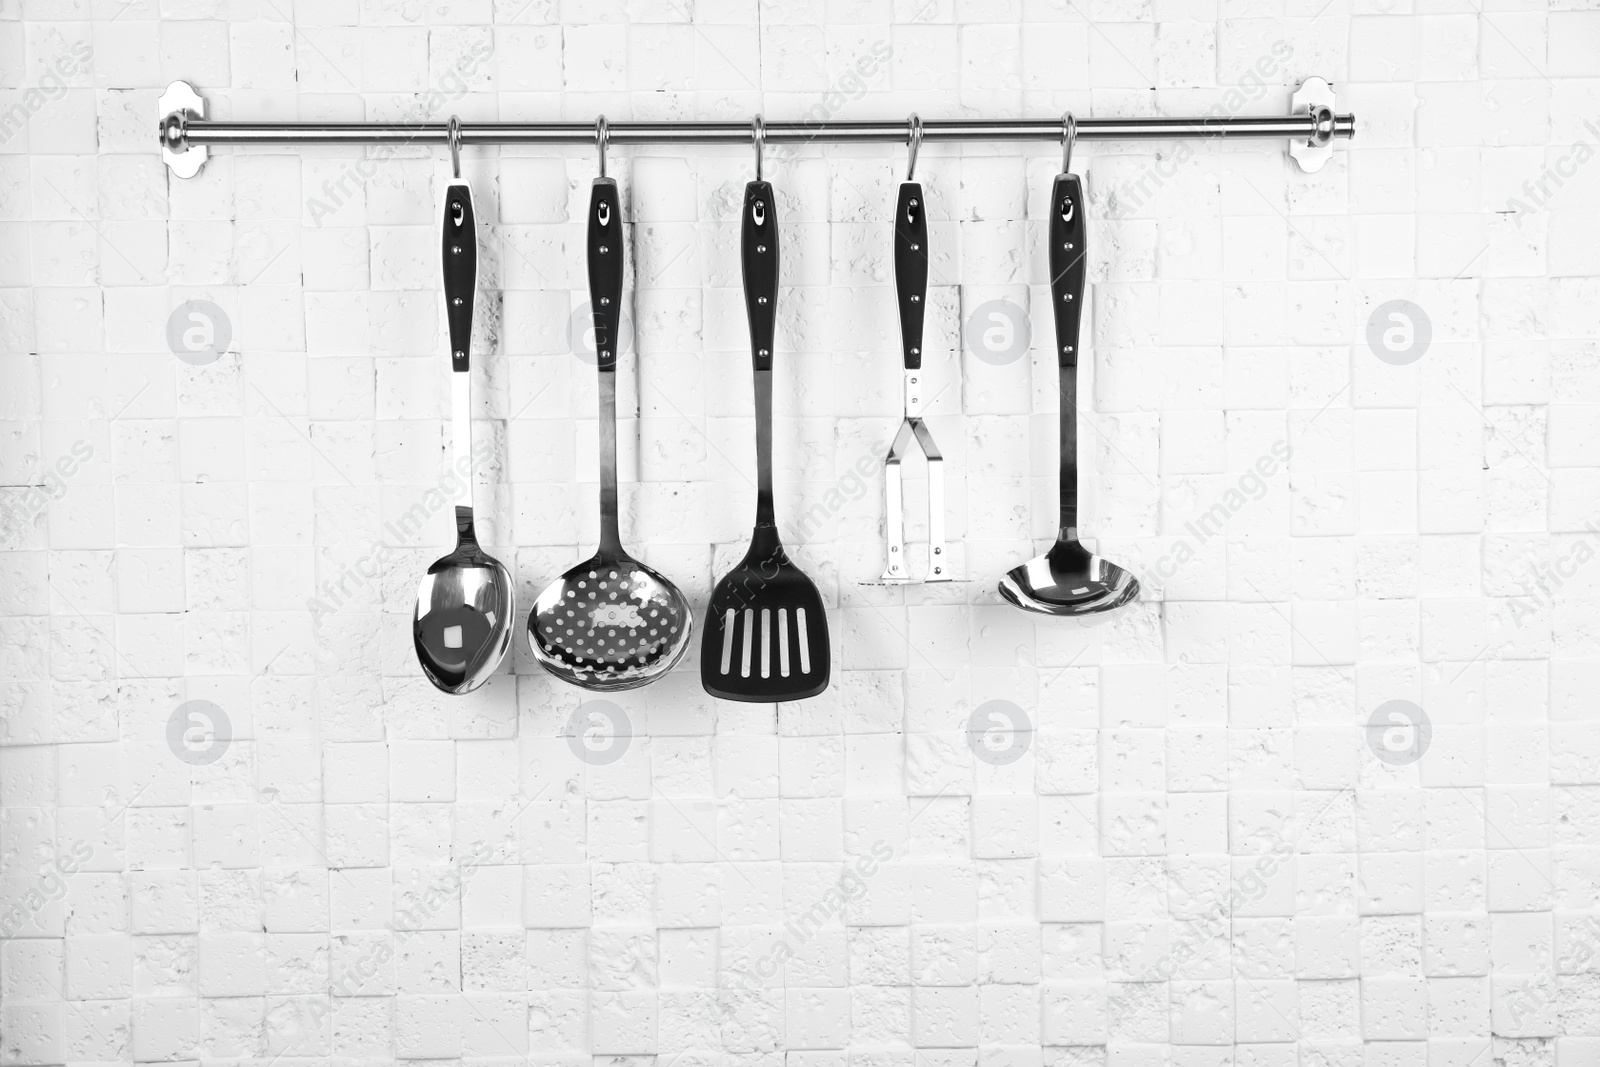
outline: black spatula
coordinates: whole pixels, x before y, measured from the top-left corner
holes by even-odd
[[[708,694],[725,699],[750,702],[773,702],[807,698],[825,691],[830,677],[830,652],[825,611],[818,588],[785,554],[774,519],[771,440],[773,343],[779,278],[778,235],[772,186],[760,180],[748,183],[744,200],[741,254],[754,372],[758,475],[757,513],[751,545],[742,562],[716,584],[707,610],[701,662],[702,683]]]

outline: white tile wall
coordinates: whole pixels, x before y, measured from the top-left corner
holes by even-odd
[[[0,0],[0,505],[0,1062],[490,1063],[861,1067],[1586,1067],[1600,1062],[1600,165],[1600,12],[1590,0],[1328,0],[510,0],[451,3]],[[1300,174],[1277,143],[1083,144],[1076,154],[1092,194],[1093,361],[1084,368],[1085,529],[1147,588],[1128,614],[1094,631],[1039,624],[996,601],[995,579],[1053,533],[1055,389],[1039,236],[1054,147],[925,145],[919,168],[933,218],[930,422],[950,461],[956,585],[883,589],[879,460],[900,410],[888,225],[903,149],[772,148],[784,257],[777,457],[780,521],[829,598],[838,670],[824,697],[778,708],[712,702],[688,662],[663,683],[597,704],[543,676],[524,650],[482,692],[449,700],[420,680],[407,633],[415,579],[451,540],[435,487],[446,444],[434,237],[444,154],[408,148],[216,151],[199,179],[169,179],[154,142],[160,88],[184,77],[232,118],[685,118],[1282,113],[1293,83],[1327,76],[1360,128],[1320,174]],[[753,506],[750,389],[734,220],[749,150],[613,149],[629,212],[633,345],[622,373],[625,538],[701,603],[746,536]],[[586,552],[596,534],[594,380],[570,346],[592,153],[470,149],[464,160],[485,223],[477,379],[480,525],[528,597]],[[214,363],[180,361],[166,338],[172,321],[191,349],[229,337]],[[1366,725],[1389,702],[1432,725],[1420,760],[1406,718]],[[914,549],[926,535],[919,468],[908,491]]]

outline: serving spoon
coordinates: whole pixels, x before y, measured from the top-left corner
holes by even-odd
[[[470,371],[470,343],[477,265],[475,221],[469,184],[461,179],[457,168],[455,180],[448,184],[442,230],[443,283],[451,345],[453,450],[456,479],[455,518],[457,541],[455,550],[432,564],[419,586],[413,622],[414,647],[424,673],[436,687],[450,694],[463,694],[478,688],[495,672],[509,647],[515,606],[514,584],[506,567],[482,549],[477,541],[473,522]]]

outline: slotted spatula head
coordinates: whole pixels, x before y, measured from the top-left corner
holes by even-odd
[[[715,585],[707,610],[701,662],[702,685],[713,697],[746,702],[772,702],[805,699],[826,690],[830,676],[830,649],[824,605],[818,587],[787,558],[775,527],[756,527],[750,548],[741,563]]]

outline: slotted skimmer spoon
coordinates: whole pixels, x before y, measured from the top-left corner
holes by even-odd
[[[534,658],[550,673],[576,686],[593,691],[618,691],[640,687],[669,672],[689,646],[693,621],[690,605],[675,585],[659,573],[629,556],[622,546],[619,533],[616,443],[616,365],[624,277],[622,224],[616,180],[605,177],[602,148],[602,175],[593,182],[588,223],[588,267],[599,384],[600,539],[596,555],[568,571],[540,593],[527,621]]]
[[[1049,257],[1060,387],[1060,518],[1058,538],[1050,550],[1009,571],[999,582],[999,593],[1009,602],[1026,611],[1057,616],[1090,616],[1118,609],[1138,597],[1140,585],[1130,572],[1090,552],[1078,539],[1077,405],[1077,351],[1086,287],[1086,202],[1079,177],[1069,173],[1073,125],[1069,115],[1064,131],[1066,147],[1062,173],[1055,178],[1050,204]]]
[[[462,694],[479,687],[495,671],[509,647],[515,604],[514,584],[506,567],[479,547],[473,523],[470,370],[470,342],[476,282],[476,233],[470,186],[457,172],[447,189],[442,230],[443,285],[451,347],[453,462],[458,487],[454,510],[458,541],[454,551],[433,564],[419,586],[413,622],[414,645],[418,660],[431,683],[447,693]]]
[[[927,466],[929,559],[923,582],[950,581],[950,573],[945,550],[943,457],[921,415],[927,393],[923,361],[923,339],[929,259],[925,197],[920,184],[912,180],[921,134],[920,119],[912,115],[908,177],[900,187],[894,223],[894,265],[902,340],[904,380],[904,416],[885,459],[887,565],[880,581],[893,584],[912,582],[907,563],[904,536],[902,463],[914,439],[925,457]]]
[[[757,126],[758,179],[747,184],[744,200],[741,257],[754,372],[758,481],[756,520],[749,549],[741,562],[715,585],[707,611],[706,634],[702,644],[701,676],[704,689],[713,696],[736,701],[771,702],[802,699],[820,694],[830,682],[830,649],[824,605],[817,587],[785,554],[774,519],[772,465],[772,358],[779,276],[778,231],[772,185],[759,179],[760,132]]]

